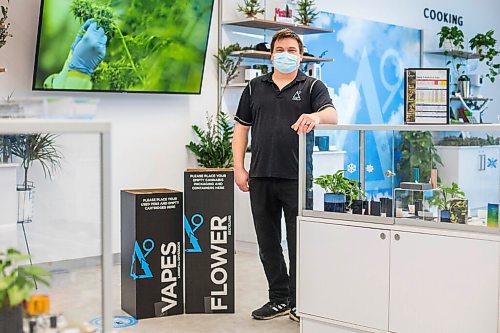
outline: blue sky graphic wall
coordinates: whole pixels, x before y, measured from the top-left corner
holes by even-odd
[[[404,67],[418,67],[420,63],[420,49],[421,31],[416,29],[324,12],[320,13],[313,25],[334,30],[332,34],[306,35],[304,41],[309,53],[318,56],[322,54],[329,58],[335,58],[334,62],[323,64],[322,79],[329,88],[335,105],[341,114],[340,122],[346,124],[399,124],[403,123],[404,105]],[[391,180],[384,175],[385,171],[392,168],[392,154],[388,153],[393,151],[392,133],[368,132],[366,136],[367,146],[377,148],[367,150],[366,159],[366,189],[369,194],[387,194]],[[349,177],[358,178],[359,172],[357,147],[358,143],[357,133],[337,132],[331,139],[338,149],[346,150],[345,168]],[[381,159],[380,156],[391,157]]]

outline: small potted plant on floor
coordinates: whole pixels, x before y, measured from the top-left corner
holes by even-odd
[[[351,205],[354,200],[360,197],[366,198],[365,193],[361,190],[357,181],[344,177],[344,170],[338,170],[335,174],[321,175],[314,180],[314,183],[318,185],[325,190],[324,199],[324,210],[327,211],[344,213]]]
[[[485,61],[485,63],[488,67],[488,72],[486,75],[492,83],[495,81],[495,77],[499,74],[500,67],[500,63],[495,63],[493,60],[500,52],[495,49],[496,44],[496,40],[493,36],[494,32],[495,31],[491,30],[484,34],[480,33],[476,34],[473,38],[469,40],[469,44],[471,48],[476,51],[479,55],[479,61]]]
[[[23,332],[22,318],[23,310],[22,303],[29,298],[31,292],[35,286],[35,281],[48,286],[49,284],[48,280],[49,274],[46,270],[36,266],[22,266],[18,265],[29,258],[29,256],[23,255],[14,248],[10,248],[4,253],[0,253],[0,332],[19,333]]]
[[[316,18],[318,16],[318,12],[316,11],[315,4],[314,0],[300,0],[298,1],[297,2],[297,11],[298,15],[294,17],[296,22],[303,25],[308,25],[312,23]]]
[[[260,2],[259,0],[244,0],[244,6],[238,5],[238,11],[242,12],[243,13],[249,18],[255,18],[257,14],[262,14],[266,11],[261,7]]]
[[[459,223],[464,224],[467,218],[467,200],[465,200],[465,194],[454,181],[450,186],[439,186],[438,190],[436,194],[432,199],[431,203],[435,205],[439,208],[440,212],[439,214],[440,218],[440,222],[448,222]]]

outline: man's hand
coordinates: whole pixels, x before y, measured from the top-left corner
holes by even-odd
[[[314,129],[314,127],[320,123],[320,118],[318,115],[314,114],[302,114],[299,118],[291,127],[294,130],[299,134],[305,133],[309,133],[310,131]]]
[[[69,69],[81,72],[89,76],[93,73],[95,69],[104,58],[106,53],[106,45],[107,39],[103,29],[98,27],[96,22],[91,22],[81,40],[77,42],[74,48],[72,58],[69,65]]]
[[[235,168],[234,170],[235,182],[239,189],[244,192],[248,192],[249,190],[248,179],[249,181],[249,175],[247,171],[243,168]]]

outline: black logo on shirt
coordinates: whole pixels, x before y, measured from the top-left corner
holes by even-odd
[[[301,90],[297,90],[292,99],[294,101],[301,101],[301,96],[300,98]]]

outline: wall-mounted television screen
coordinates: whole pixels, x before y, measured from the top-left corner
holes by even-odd
[[[33,84],[33,90],[127,92],[138,92],[188,94],[200,94],[214,0],[42,0],[41,5]]]

